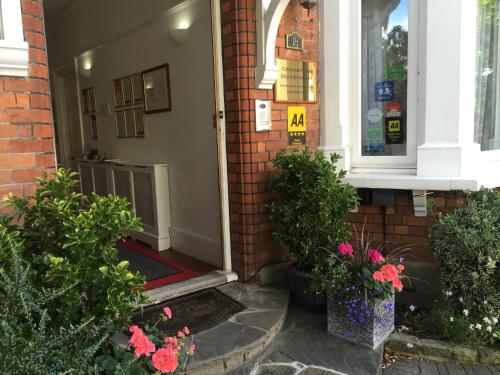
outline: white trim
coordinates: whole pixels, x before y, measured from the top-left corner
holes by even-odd
[[[28,76],[29,48],[28,44],[24,39],[24,35],[22,21],[21,5],[20,0],[4,0],[0,2],[0,10],[2,14],[0,21],[4,24],[2,25],[4,39],[0,41],[0,76]]]
[[[257,87],[260,89],[272,89],[278,77],[278,68],[275,62],[275,49],[277,33],[282,16],[290,0],[257,0],[256,12],[257,20],[256,28],[257,34],[257,55],[256,78]]]
[[[226,136],[225,104],[224,89],[223,61],[222,56],[222,35],[221,28],[222,23],[220,9],[220,0],[211,0],[212,12],[212,21],[214,25],[212,28],[214,68],[215,93],[217,109],[223,115],[221,119],[216,112],[217,126],[218,164],[219,170],[219,186],[221,218],[222,256],[223,265],[222,270],[228,273],[232,271],[229,204],[229,183],[227,165]]]

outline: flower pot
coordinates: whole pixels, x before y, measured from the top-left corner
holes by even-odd
[[[384,342],[387,337],[394,331],[394,292],[390,296],[384,299],[377,299],[369,301],[367,306],[363,298],[356,298],[344,301],[339,300],[332,296],[328,296],[328,309],[327,313],[328,329],[329,334],[360,345],[374,349]]]
[[[312,274],[297,270],[296,263],[292,263],[289,267],[288,271],[289,283],[291,292],[296,298],[300,305],[307,309],[308,311],[318,313],[326,313],[327,307],[327,303],[326,294],[314,292],[311,287],[312,285]]]

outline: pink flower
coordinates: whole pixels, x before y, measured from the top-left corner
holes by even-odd
[[[178,341],[176,337],[165,337],[164,340],[165,343],[165,347],[168,347],[172,349],[177,350],[179,349]]]
[[[382,256],[380,252],[374,249],[369,249],[368,251],[368,255],[370,258],[372,263],[381,263],[385,262],[385,258]]]
[[[376,281],[383,282],[385,280],[383,275],[382,272],[378,271],[377,271],[375,272],[374,272],[373,276]]]
[[[164,307],[163,310],[164,314],[169,318],[167,319],[171,319],[172,317],[172,313],[169,307]]]
[[[182,331],[178,331],[177,336],[177,337],[182,338],[186,337],[185,336],[185,335]]]
[[[345,243],[340,243],[337,248],[340,254],[344,256],[347,255],[351,257],[353,256],[353,249],[352,245],[348,242],[343,242]]]
[[[137,357],[139,357],[144,354],[144,355],[148,356],[155,351],[155,346],[142,331],[138,326],[134,325],[134,326],[129,327],[129,331],[133,333],[128,343],[131,346],[135,346],[134,355]]]
[[[188,350],[188,354],[191,355],[193,355],[196,347],[196,346],[194,343],[190,345]]]
[[[156,353],[153,354],[152,359],[153,366],[159,371],[163,373],[173,373],[177,369],[178,365],[178,361],[177,350],[167,347],[159,349]]]
[[[186,325],[183,330],[183,332],[187,335],[191,334],[190,333],[189,329]]]
[[[398,266],[397,264],[397,268],[399,272],[402,272],[405,268],[403,264],[399,264]]]

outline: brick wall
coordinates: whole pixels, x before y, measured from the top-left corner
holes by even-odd
[[[288,104],[273,103],[273,131],[255,133],[254,99],[274,100],[273,90],[257,90],[255,80],[256,50],[256,0],[223,0],[221,5],[222,9],[223,50],[226,109],[227,138],[230,205],[232,259],[234,268],[243,280],[248,280],[264,265],[287,260],[290,256],[272,240],[272,225],[267,214],[266,205],[271,198],[267,190],[267,182],[276,151],[288,145],[287,122]],[[276,45],[276,57],[318,61],[318,18],[316,8],[308,18],[307,11],[300,7],[298,0],[292,0],[282,18]],[[307,140],[309,145],[315,147],[319,146],[319,108],[317,104],[307,104]],[[285,34],[297,30],[304,38],[304,51],[285,50]]]
[[[25,39],[29,45],[29,77],[8,77],[0,76],[0,197],[11,192],[17,195],[23,195],[32,193],[34,189],[34,179],[44,170],[54,168],[55,162],[51,103],[48,76],[46,45],[44,31],[43,12],[41,0],[22,0],[23,23]]]
[[[427,245],[427,238],[435,221],[434,217],[438,212],[447,213],[466,203],[462,192],[430,192],[427,199],[433,208],[428,210],[427,217],[415,217],[411,191],[394,190],[394,206],[359,205],[359,212],[349,214],[349,220],[360,234],[363,227],[369,232],[376,243],[388,243],[389,248],[394,248],[398,246],[411,246],[407,260],[411,261],[434,262],[434,257]]]

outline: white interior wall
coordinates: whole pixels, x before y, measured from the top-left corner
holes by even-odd
[[[87,0],[65,12],[61,18],[48,23],[48,49],[51,68],[73,63],[73,56],[79,56],[78,61],[83,62],[90,58],[92,69],[88,78],[79,77],[80,88],[92,86],[95,90],[98,110],[99,140],[90,140],[89,128],[84,130],[84,142],[108,158],[150,162],[167,163],[169,170],[172,231],[172,248],[217,266],[221,266],[220,222],[217,164],[216,132],[212,125],[212,116],[214,112],[214,85],[212,58],[210,2],[205,0],[172,1],[166,0],[148,0],[148,7],[141,0]],[[106,113],[108,102],[112,113],[114,109],[112,83],[113,79],[151,68],[169,62],[172,103],[172,112],[145,115],[145,139],[116,139],[114,116]],[[169,38],[168,31],[178,27],[183,23],[190,24],[190,38],[186,44],[177,47]]]

